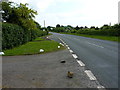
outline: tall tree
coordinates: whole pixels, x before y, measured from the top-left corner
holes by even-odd
[[[58,24],[57,23],[56,28],[61,26],[59,25],[61,24]]]
[[[37,16],[37,11],[30,9],[26,6],[29,5],[27,3],[25,4],[19,3],[21,4],[16,4],[12,2],[2,2],[2,8],[4,12],[3,17],[4,20],[6,20],[6,22],[17,24],[21,26],[25,29],[36,29],[36,25],[34,20],[35,16],[36,14]]]
[[[77,26],[74,28],[77,30],[81,29]]]

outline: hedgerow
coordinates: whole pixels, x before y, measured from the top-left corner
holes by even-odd
[[[27,42],[30,41],[34,40],[36,37],[45,35],[48,34],[44,31],[38,30],[31,30],[33,29],[29,30],[26,30],[19,26],[14,24],[7,23],[3,23],[2,26],[2,48],[3,50],[8,49],[10,49],[14,47],[18,46]]]

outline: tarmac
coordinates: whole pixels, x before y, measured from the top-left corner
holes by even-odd
[[[63,49],[65,50],[59,50],[59,51],[42,54],[33,55],[17,56],[3,56],[2,59],[2,87],[5,88],[96,88],[99,86],[99,82],[96,80],[90,80],[89,78],[84,71],[85,69],[85,67],[81,67],[79,64],[69,51],[68,49]],[[67,77],[67,75],[68,71],[73,72],[73,77],[71,78]],[[65,63],[61,63],[61,61],[65,61]]]

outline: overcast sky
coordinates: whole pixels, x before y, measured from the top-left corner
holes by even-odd
[[[30,8],[34,9],[35,10],[39,13],[38,14],[35,19],[39,24],[43,26],[44,24],[44,19],[46,22],[46,26],[56,26],[56,24],[64,25],[81,26],[89,26],[87,27],[93,26],[97,26],[99,27],[105,24],[109,24],[111,22],[112,25],[116,23],[118,23],[118,1],[120,1],[120,0],[11,0],[11,1],[19,3],[28,3]]]

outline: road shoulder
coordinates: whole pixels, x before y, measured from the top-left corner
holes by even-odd
[[[91,81],[84,72],[84,67],[81,67],[73,57],[67,49],[63,50],[62,50],[55,52],[49,53],[36,55],[20,56],[4,56],[3,59],[3,87],[12,88],[97,88],[98,84],[99,84],[98,81]],[[67,72],[70,71],[74,73],[73,76],[73,78],[68,78],[67,76]],[[60,63],[62,59],[66,61],[66,63]]]

